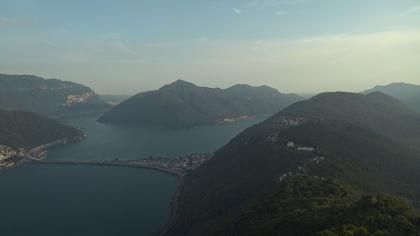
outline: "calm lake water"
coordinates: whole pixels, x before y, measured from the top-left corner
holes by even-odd
[[[147,236],[154,232],[168,220],[170,198],[176,188],[176,179],[172,176],[151,170],[131,168],[87,166],[57,166],[30,164],[0,171],[0,235],[15,236],[97,236],[113,236],[117,235],[128,236]],[[173,129],[137,126],[119,126],[97,123],[96,117],[67,119],[63,122],[82,128],[88,135],[87,139],[79,142],[54,148],[49,151],[48,159],[134,159],[146,157],[150,155],[174,157],[195,152],[210,152],[215,151],[244,129],[264,119],[260,119],[229,124],[196,127],[185,129]]]

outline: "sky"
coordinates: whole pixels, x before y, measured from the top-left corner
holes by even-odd
[[[225,88],[238,83],[246,83],[252,85],[267,85],[288,93],[315,93],[327,91],[360,91],[382,83],[405,82],[420,84],[420,0],[225,0],[66,0],[0,0],[0,73],[15,74],[29,74],[78,82],[89,86],[100,94],[132,94],[158,88],[177,79],[183,79],[202,86]]]

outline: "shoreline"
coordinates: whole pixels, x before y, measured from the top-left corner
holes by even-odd
[[[77,137],[60,139],[56,140],[52,142],[36,146],[32,148],[25,152],[24,158],[35,159],[41,159],[46,156],[48,149],[58,146],[67,144],[83,140],[87,137],[87,134],[82,133],[84,134],[82,135]]]
[[[130,160],[113,160],[97,161],[93,160],[81,161],[73,161],[69,160],[65,161],[49,160],[31,158],[25,162],[28,164],[55,165],[75,165],[106,166],[110,166],[130,168],[137,168],[148,169],[156,171],[173,176],[177,179],[176,187],[175,191],[172,195],[170,201],[170,210],[169,217],[166,223],[157,229],[151,236],[161,236],[167,233],[175,219],[177,215],[178,205],[178,199],[180,195],[182,189],[184,177],[187,173],[194,169],[186,169],[181,171],[174,169],[168,168],[164,168],[157,166],[143,164],[138,161],[146,161],[151,159],[140,159],[136,161]],[[200,165],[211,158],[214,154],[210,153],[205,157],[206,159]],[[157,158],[163,162],[174,160],[169,158]],[[188,157],[195,155],[191,153],[189,156],[179,157],[179,159],[188,159]],[[199,165],[194,168],[195,170]]]
[[[86,133],[81,135],[70,138],[57,139],[57,140],[44,144],[39,145],[34,147],[29,147],[23,148],[25,147],[14,148],[6,145],[2,145],[8,148],[11,155],[4,158],[0,160],[0,170],[10,168],[16,167],[23,164],[28,160],[41,160],[46,156],[48,149],[60,145],[64,145],[70,143],[79,141],[87,137]]]
[[[98,162],[96,161],[62,161],[44,160],[40,159],[38,160],[34,159],[30,159],[30,161],[24,162],[30,164],[51,165],[76,165],[97,166],[119,167],[134,168],[147,169],[152,170],[171,175],[177,178],[182,178],[180,177],[184,174],[179,172],[154,166],[140,165],[129,163],[109,161]]]
[[[139,168],[153,170],[176,177],[176,188],[170,199],[170,211],[168,220],[151,235],[156,236],[162,236],[168,232],[177,215],[179,197],[182,190],[184,176],[191,170],[196,168],[213,157],[214,153],[201,153],[191,154],[172,159],[172,158],[161,157],[145,159],[131,160],[102,160],[98,161],[92,160],[65,160],[61,161],[57,160],[48,160],[48,151],[50,148],[75,142],[82,140],[88,136],[84,133],[82,136],[66,139],[61,139],[45,144],[34,147],[26,152],[20,164],[31,164],[54,165],[71,165],[110,166],[132,168]],[[146,161],[152,161],[154,160],[164,164],[166,161],[181,160],[194,160],[194,157],[200,159],[199,164],[190,167],[182,166],[186,169],[179,169],[166,165],[159,166],[153,163],[148,165]]]
[[[214,121],[214,124],[232,124],[243,121],[250,121],[258,119],[266,119],[272,116],[274,114],[260,114],[258,115],[243,115],[236,117],[231,118],[227,117],[217,120]]]
[[[46,148],[62,143],[63,142],[54,142],[53,145],[39,147],[33,151],[37,156],[28,155],[26,160],[23,162],[29,163],[51,165],[87,165],[106,166],[127,167],[131,167],[149,169],[169,174],[181,178],[187,174],[190,171],[195,169],[213,157],[213,153],[194,153],[176,158],[160,157],[153,157],[128,160],[130,159],[121,160],[117,159],[99,160],[50,160],[43,158]]]
[[[155,236],[162,236],[168,232],[177,215],[178,209],[178,202],[180,194],[182,191],[184,178],[188,173],[188,172],[197,168],[210,159],[215,155],[212,153],[200,153],[198,154],[192,154],[175,158],[160,157],[134,160],[77,160],[50,160],[30,158],[26,162],[30,164],[57,165],[73,165],[110,166],[132,168],[138,168],[149,169],[174,176],[177,180],[175,192],[172,195],[169,203],[170,209],[169,217],[166,223],[159,227],[152,235]],[[191,162],[196,160],[195,165],[185,165]]]
[[[154,233],[153,232],[152,236],[162,236],[166,234],[167,233],[175,218],[178,206],[178,200],[182,184],[183,184],[183,175],[182,177],[178,177],[176,189],[174,193],[171,198],[170,205],[170,213],[169,218],[166,224],[165,224],[159,229]]]
[[[184,129],[196,127],[202,127],[216,125],[226,125],[233,124],[245,121],[251,121],[259,119],[266,119],[272,115],[268,114],[262,114],[260,115],[247,115],[239,116],[234,118],[230,118],[224,117],[226,118],[217,119],[207,122],[200,123],[180,124],[165,124],[151,123],[153,124],[146,123],[126,122],[105,120],[100,117],[95,121],[105,124],[122,126],[125,127],[135,126],[156,127],[163,128],[180,129]]]

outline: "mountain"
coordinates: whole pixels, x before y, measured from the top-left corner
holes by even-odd
[[[390,229],[391,225],[380,225],[384,217],[396,217],[404,214],[405,206],[393,205],[394,200],[378,199],[376,193],[381,192],[402,196],[416,206],[420,208],[420,187],[416,181],[420,176],[419,140],[420,128],[420,115],[409,109],[399,101],[383,93],[359,94],[339,92],[320,94],[310,99],[295,103],[260,124],[247,129],[216,152],[213,158],[185,176],[176,195],[175,210],[171,221],[161,235],[229,235],[230,229],[226,225],[255,229],[264,228],[265,221],[269,230],[276,226],[280,233],[272,235],[314,235],[323,231],[325,235],[344,235],[339,233],[330,234],[326,231],[338,232],[346,227],[360,227],[371,231],[396,232],[407,228]],[[283,195],[269,203],[257,206],[260,213],[246,214],[256,209],[247,207],[257,201],[262,202],[266,196],[276,195],[276,189],[282,189],[283,184],[289,185],[298,176],[306,176],[310,178],[332,178],[351,186],[364,194],[372,194],[369,199],[359,198],[348,199],[345,205],[335,204],[333,200],[309,189],[306,194],[315,196],[307,201],[284,204],[293,199]],[[355,220],[367,221],[374,218],[362,218],[370,214],[378,218],[378,225],[361,224]],[[311,214],[319,215],[322,221],[317,229],[311,226],[311,220],[318,218]],[[336,185],[322,190],[330,194],[335,194]],[[418,225],[418,219],[414,217],[407,221],[408,225]],[[287,218],[293,227],[288,229],[283,222]],[[371,207],[359,212],[361,203]],[[299,228],[309,229],[309,232],[298,234]],[[398,210],[395,214],[376,215],[376,213],[392,212]],[[273,206],[280,208],[279,212],[271,212]],[[337,219],[332,216],[330,210],[336,210]],[[322,224],[334,219],[339,220],[328,225]],[[305,185],[305,180],[297,180],[299,185]],[[301,222],[292,217],[309,219]],[[365,201],[374,198],[373,204]],[[388,233],[382,235],[406,235]],[[348,235],[371,235],[368,233]],[[260,233],[244,235],[266,235]],[[283,212],[283,207],[291,207]]]
[[[420,112],[420,85],[417,85],[405,83],[393,83],[391,84],[382,86],[377,86],[372,89],[367,90],[362,93],[367,94],[373,92],[381,92],[389,95],[401,101],[409,107],[419,112]]]
[[[90,88],[80,84],[54,79],[45,79],[31,75],[14,75],[0,74],[0,108],[10,110],[25,110],[40,113],[49,116],[57,116],[74,115],[98,111],[102,111],[110,107],[103,101]]]
[[[257,87],[253,87],[246,85],[236,85],[226,89],[200,87],[185,81],[179,80],[171,84],[166,85],[158,90],[141,93],[134,96],[118,105],[100,118],[98,121],[110,123],[153,125],[172,126],[177,127],[210,124],[217,122],[230,121],[246,116],[252,116],[272,114],[280,110],[288,105],[302,99],[298,96],[293,94],[283,94],[272,88],[265,86]]]
[[[420,216],[403,200],[392,196],[381,194],[370,194],[362,193],[354,188],[339,181],[329,178],[318,178],[307,176],[297,176],[281,183],[272,193],[261,198],[242,208],[232,217],[213,232],[220,236],[243,236],[262,235],[266,236],[289,235],[318,235],[322,236],[337,235],[420,235]]]
[[[63,139],[72,140],[82,138],[84,134],[78,129],[61,124],[57,121],[35,113],[24,111],[18,111],[0,110],[0,144],[9,146],[15,148],[30,148]]]
[[[419,115],[415,112],[409,109],[401,102],[392,97],[380,92],[375,92],[364,95],[340,92],[334,93],[323,93],[308,100],[291,105],[272,118],[271,122],[276,122],[277,119],[282,119],[286,116],[304,117],[313,121],[322,121],[337,120],[356,125],[392,139],[395,141],[418,146],[420,139]]]

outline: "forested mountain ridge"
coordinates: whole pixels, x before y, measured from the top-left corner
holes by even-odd
[[[266,86],[254,87],[247,85],[236,85],[226,89],[201,87],[185,81],[179,80],[164,86],[158,90],[141,93],[134,96],[118,105],[100,118],[99,121],[109,123],[153,125],[179,127],[209,124],[220,122],[228,122],[243,118],[261,115],[268,115],[273,114],[296,101],[303,99],[297,95],[291,94],[283,94],[272,88]]]
[[[54,117],[87,113],[98,111],[102,111],[108,109],[109,105],[102,101],[92,89],[83,85],[71,82],[54,79],[45,79],[37,76],[29,75],[16,75],[0,74],[0,108],[10,110],[25,110],[35,112]]]
[[[374,87],[374,88],[367,90],[363,92],[362,93],[366,94],[374,92],[381,92],[394,97],[395,98],[399,100],[405,104],[409,107],[418,112],[420,112],[420,85],[418,85],[406,83],[400,82],[402,83],[393,83],[386,85],[379,85]]]
[[[212,234],[222,236],[247,236],[260,235],[269,236],[292,235],[306,235],[331,236],[354,235],[362,236],[375,235],[420,235],[420,217],[411,206],[402,199],[383,194],[367,194],[353,188],[340,181],[329,178],[306,176],[296,176],[283,181],[272,193],[265,195],[240,209],[237,213],[218,228],[213,229]]]
[[[390,96],[380,92],[374,92],[366,95],[342,92],[336,92],[334,93],[324,93],[307,100],[293,104],[271,118],[271,122],[275,122],[276,119],[281,119],[285,116],[291,116],[304,117],[309,120],[318,121],[336,120],[353,124],[367,129],[384,136],[405,144],[412,144],[418,146],[420,143],[420,137],[419,114],[410,109],[398,100]]]
[[[418,140],[420,117],[397,100],[382,93],[374,93],[366,95],[339,92],[321,94],[310,99],[293,104],[265,121],[244,131],[215,153],[212,159],[186,176],[180,188],[177,203],[176,215],[166,229],[164,235],[222,235],[212,230],[226,224],[255,199],[259,199],[265,194],[271,194],[283,183],[296,176],[314,176],[337,179],[368,193],[384,192],[405,197],[417,206],[420,206],[420,188],[416,181],[420,176],[420,164],[419,151],[414,147]],[[343,214],[353,207],[341,209]],[[390,229],[383,225],[384,232]],[[301,208],[308,207],[303,202]],[[323,231],[319,229],[312,234]],[[309,226],[302,223],[301,227]],[[414,222],[419,222],[413,217]]]
[[[78,129],[62,124],[57,121],[35,113],[24,111],[16,111],[0,110],[0,144],[6,145],[15,148],[30,148],[63,139],[70,140],[83,138],[84,134]]]

